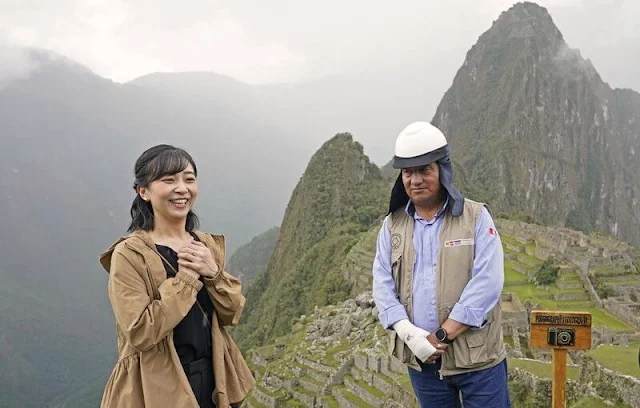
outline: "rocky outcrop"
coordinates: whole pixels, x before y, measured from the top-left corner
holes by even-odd
[[[340,407],[389,406],[400,402],[401,406],[415,406],[415,399],[406,380],[406,367],[387,354],[387,335],[377,320],[377,310],[370,293],[365,292],[338,305],[315,309],[312,317],[304,316],[296,320],[291,338],[283,340],[287,345],[278,358],[269,347],[253,350],[251,361],[253,366],[264,367],[264,374],[259,377],[257,387],[246,405],[284,406],[294,401],[305,406],[318,407],[335,403]]]

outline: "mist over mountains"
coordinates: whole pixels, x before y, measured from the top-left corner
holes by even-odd
[[[388,152],[381,164],[391,155],[396,134],[410,121],[428,119],[433,113],[419,79],[429,74],[428,67],[418,66],[355,77],[335,76],[305,83],[252,86],[212,73],[150,74],[126,84],[116,84],[63,57],[42,50],[28,50],[31,73],[0,86],[0,212],[0,355],[0,406],[57,406],[74,393],[99,384],[111,369],[115,354],[114,322],[106,296],[106,274],[98,267],[97,254],[125,231],[133,192],[131,188],[133,162],[143,150],[161,141],[183,147],[193,154],[199,169],[200,195],[196,208],[205,230],[228,235],[228,254],[263,231],[283,223],[272,263],[254,281],[253,290],[290,303],[311,301],[328,302],[348,292],[345,288],[332,288],[321,276],[323,255],[335,274],[340,254],[383,214],[387,182],[364,152]],[[544,222],[609,233],[637,242],[639,175],[640,94],[630,90],[612,90],[598,75],[594,67],[566,45],[546,10],[530,3],[519,4],[503,14],[469,51],[432,120],[447,135],[453,150],[456,184],[468,197],[487,201],[497,213],[519,215]],[[286,330],[289,316],[278,316],[272,299],[264,314],[275,326],[253,334],[252,345]],[[325,292],[321,300],[282,277],[293,269]],[[362,174],[358,191],[330,187],[345,174],[334,174],[335,168]],[[338,214],[351,230],[316,220],[318,228],[303,229],[308,216],[317,213],[330,217]],[[331,138],[311,168],[313,183],[300,178],[314,152]],[[253,328],[259,325],[257,302],[244,317]],[[295,264],[305,256],[313,267],[301,271]],[[343,130],[352,134],[332,138]],[[302,187],[291,196],[297,181]],[[282,221],[289,201],[289,216]]]
[[[349,86],[346,78],[296,85],[251,86],[214,73],[152,74],[126,84],[117,84],[98,76],[67,58],[42,50],[27,50],[30,74],[4,83],[0,91],[0,118],[3,147],[0,151],[1,209],[6,216],[0,219],[0,301],[1,319],[0,360],[9,369],[1,371],[1,393],[12,406],[43,402],[19,399],[35,384],[49,392],[42,394],[43,401],[55,399],[107,375],[115,348],[112,314],[106,298],[106,275],[98,266],[97,255],[127,229],[128,213],[134,194],[132,187],[134,161],[143,150],[157,143],[169,143],[186,148],[194,157],[199,168],[200,194],[196,207],[202,222],[202,229],[228,235],[228,254],[255,235],[280,223],[289,195],[314,150],[341,128],[335,122],[348,126],[359,121],[379,131],[397,126],[389,116],[381,115],[381,102],[364,97],[358,89],[371,84],[359,79]],[[87,370],[87,356],[101,369]],[[50,356],[50,367],[45,370],[42,356]],[[63,372],[71,373],[62,381],[54,379]]]

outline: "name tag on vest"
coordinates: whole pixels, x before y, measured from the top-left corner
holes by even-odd
[[[446,248],[451,248],[459,246],[468,245],[474,245],[474,239],[472,238],[469,238],[465,239],[458,239],[446,241],[445,242],[444,244]]]

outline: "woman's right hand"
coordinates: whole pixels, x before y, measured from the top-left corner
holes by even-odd
[[[200,276],[207,278],[213,278],[219,274],[220,270],[213,257],[211,250],[203,243],[196,241],[192,241],[191,243],[182,247],[178,253],[178,261],[180,265],[196,273]]]

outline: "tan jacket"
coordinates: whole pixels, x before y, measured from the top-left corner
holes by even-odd
[[[436,267],[436,297],[438,320],[441,325],[446,320],[472,276],[475,245],[454,245],[453,241],[462,240],[461,242],[472,243],[475,236],[475,226],[484,205],[465,198],[464,211],[460,217],[454,217],[447,211],[444,215],[440,238],[440,244]],[[503,341],[500,302],[486,316],[487,324],[481,329],[471,328],[457,337],[453,344],[449,345],[442,357],[440,375],[445,376],[477,371],[495,366],[507,356]],[[390,231],[392,246],[391,262],[393,276],[400,302],[404,305],[410,320],[413,321],[413,268],[415,261],[415,250],[413,243],[414,219],[407,214],[404,207],[390,215],[387,221]],[[395,332],[390,330],[390,352],[396,357],[413,368],[420,370],[414,355]]]
[[[101,407],[106,408],[157,408],[197,408],[198,404],[179,360],[173,341],[173,329],[195,304],[197,293],[203,286],[202,282],[183,272],[178,272],[175,278],[167,278],[163,261],[154,250],[155,245],[147,231],[136,231],[128,236],[121,238],[100,256],[100,262],[109,274],[108,294],[116,318],[119,359],[109,379],[104,392]],[[224,271],[225,248],[224,237],[197,232],[197,236],[212,252],[221,272],[217,277],[205,280],[205,287],[211,298],[214,306],[212,326],[213,364],[215,379],[214,401],[219,408],[235,405],[243,400],[254,385],[255,381],[239,350],[222,326],[236,324],[239,320],[245,301],[239,280]]]

